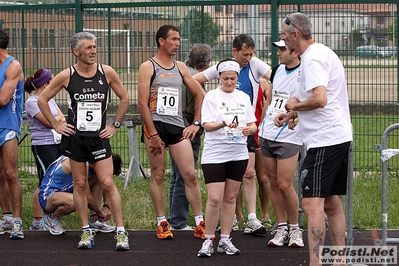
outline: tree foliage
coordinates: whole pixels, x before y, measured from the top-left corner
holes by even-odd
[[[394,24],[390,24],[389,26],[385,27],[384,28],[385,32],[386,31],[388,39],[391,41],[393,40],[393,36],[395,36],[395,46],[398,42],[398,29],[395,27],[394,29],[393,25],[397,26],[397,20],[398,19],[394,18]],[[393,30],[395,30],[394,34],[393,35]]]
[[[219,35],[219,27],[213,20],[209,13],[203,13],[197,9],[193,7],[183,19],[182,23],[179,30],[181,35],[181,38],[189,40],[190,45],[198,43],[206,43],[212,47],[217,44],[217,39]]]
[[[362,35],[362,33],[358,30],[353,30],[351,34],[350,35],[350,44],[352,49],[355,49],[357,47],[365,44],[365,40]]]

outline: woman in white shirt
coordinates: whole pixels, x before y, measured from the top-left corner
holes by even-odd
[[[204,146],[201,161],[207,192],[207,202],[205,214],[206,222],[206,238],[197,256],[202,257],[209,257],[214,253],[213,243],[217,224],[220,219],[221,233],[218,245],[217,252],[229,255],[237,255],[241,252],[231,242],[230,233],[235,211],[236,199],[248,161],[248,155],[246,139],[256,131],[256,118],[253,112],[249,96],[243,92],[235,89],[240,69],[239,63],[231,59],[224,59],[217,66],[221,86],[208,92],[204,99],[202,107],[202,123],[205,130]]]

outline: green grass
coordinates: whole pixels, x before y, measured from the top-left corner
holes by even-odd
[[[142,178],[134,179],[128,186],[126,190],[123,189],[125,181],[121,178],[115,177],[115,182],[121,195],[122,201],[122,207],[125,227],[128,229],[145,230],[154,230],[156,227],[156,217],[149,193],[149,180]],[[354,182],[354,191],[353,202],[354,206],[353,217],[353,228],[361,230],[368,229],[376,229],[381,228],[381,174],[359,173]],[[24,228],[28,228],[32,220],[32,194],[37,185],[37,177],[25,172],[21,172],[20,177],[23,188],[23,220]],[[397,173],[394,173],[389,176],[388,188],[389,187],[389,209],[388,229],[395,229],[399,228],[399,211],[399,194],[395,192],[399,190],[399,177]],[[65,229],[77,229],[81,227],[76,213],[64,217],[63,222]],[[201,189],[203,205],[203,209],[205,212],[206,198],[206,191],[202,176],[199,177]],[[166,199],[169,185],[169,177],[165,176],[165,195]],[[194,220],[193,215],[190,209],[188,223],[194,225]],[[270,203],[270,214],[272,221],[276,220]],[[257,210],[259,218],[261,214],[259,199],[258,197]],[[168,212],[168,199],[165,203],[166,214]],[[306,229],[306,217],[304,217],[304,225]],[[246,211],[244,206],[244,215],[246,215]],[[110,223],[114,223],[111,219]]]

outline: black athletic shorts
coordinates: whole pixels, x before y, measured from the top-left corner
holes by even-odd
[[[222,163],[208,164],[201,164],[202,168],[205,182],[205,184],[217,182],[224,182],[228,179],[236,180],[237,181],[242,182],[243,177],[247,167],[248,159],[244,160],[236,161],[230,161]]]
[[[61,150],[62,154],[76,161],[81,162],[94,162],[102,160],[107,158],[111,156],[111,148],[109,140],[110,139],[97,137],[95,138],[91,137],[89,138],[76,135],[72,135],[68,137],[64,136],[63,135],[61,143]]]
[[[159,136],[166,146],[175,144],[180,142],[184,139],[183,136],[183,132],[184,128],[182,127],[177,126],[165,123],[158,121],[153,121],[154,125],[157,131],[158,136]],[[150,132],[148,132],[147,128],[143,124],[142,129],[141,142],[144,143],[144,135],[148,138],[150,138]]]
[[[331,146],[315,148],[311,148],[308,150],[303,162],[301,169],[301,180],[303,197],[318,197],[325,198],[334,195],[346,195],[348,168],[348,155],[350,142],[343,143]]]
[[[253,153],[254,153],[257,148],[256,146],[257,146],[254,135],[251,135],[247,136],[247,146],[248,152]]]

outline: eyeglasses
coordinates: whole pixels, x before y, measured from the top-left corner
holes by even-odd
[[[292,22],[289,18],[289,17],[288,15],[285,19],[285,21],[286,25],[290,25],[290,24],[300,32],[303,36],[304,37],[307,35],[293,23]]]

